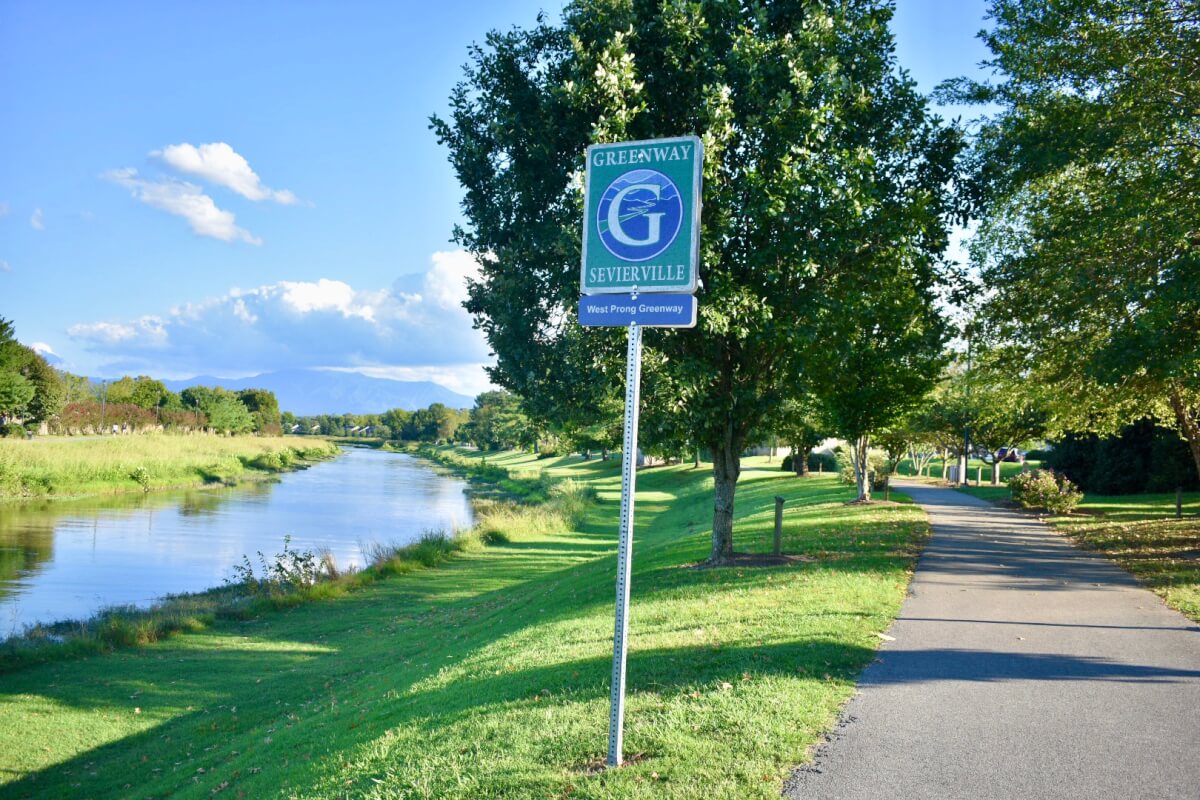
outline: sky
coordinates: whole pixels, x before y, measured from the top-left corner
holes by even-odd
[[[0,315],[15,322],[18,337],[69,370],[99,378],[142,373],[168,378],[208,375],[236,377],[285,368],[338,367],[386,377],[433,380],[470,395],[487,388],[488,348],[461,305],[475,263],[450,240],[462,193],[442,148],[428,128],[429,115],[443,113],[471,46],[490,30],[532,26],[540,10],[557,20],[563,3],[531,0],[400,2],[51,2],[0,0]],[[988,53],[974,35],[985,25],[983,0],[899,0],[894,24],[899,62],[926,92],[944,79],[976,71]],[[972,110],[944,109],[947,117]]]

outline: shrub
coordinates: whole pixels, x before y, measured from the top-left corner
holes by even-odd
[[[822,452],[818,453],[814,452],[809,454],[808,461],[809,472],[837,473],[839,469],[837,458],[832,453],[826,452]],[[793,458],[791,452],[784,457],[780,467],[784,471],[793,471]]]
[[[8,438],[24,438],[26,434],[25,428],[16,422],[0,425],[0,436]]]
[[[1013,499],[1026,508],[1043,508],[1055,514],[1070,514],[1083,498],[1083,494],[1066,476],[1060,475],[1049,469],[1040,469],[1021,473],[1008,481]]]
[[[318,554],[308,550],[298,551],[290,548],[291,535],[284,537],[283,552],[268,559],[261,551],[257,553],[262,575],[257,574],[249,558],[243,555],[243,562],[233,568],[234,577],[227,582],[243,585],[249,594],[283,595],[314,585],[326,574],[326,564]]]
[[[148,470],[142,466],[138,466],[131,470],[129,474],[130,479],[142,487],[144,492],[149,492],[151,487],[151,476]]]

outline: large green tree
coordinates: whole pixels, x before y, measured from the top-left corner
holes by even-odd
[[[683,425],[649,424],[674,441],[682,427],[712,451],[714,464],[713,562],[732,554],[734,501],[742,450],[764,427],[813,359],[821,356],[820,325],[838,317],[845,328],[862,308],[861,291],[843,308],[842,286],[880,287],[879,303],[910,303],[913,290],[896,299],[882,293],[906,283],[922,298],[937,279],[932,263],[945,244],[946,192],[959,137],[927,114],[925,102],[896,66],[889,27],[891,4],[882,0],[805,1],[729,0],[677,3],[642,0],[577,0],[566,5],[561,24],[492,34],[472,52],[465,79],[453,92],[449,119],[432,121],[465,190],[463,206],[468,224],[455,237],[480,260],[481,269],[467,305],[497,355],[492,381],[555,413],[601,407],[598,398],[621,387],[623,336],[619,331],[583,331],[574,320],[578,291],[584,148],[591,143],[697,134],[705,145],[700,318],[697,330],[645,332],[647,376],[643,405],[653,414],[669,408]]]
[[[992,31],[982,34],[998,77],[990,86],[961,80],[943,90],[952,99],[993,103],[1001,109],[979,128],[974,186],[983,220],[971,251],[993,296],[985,308],[994,337],[1010,342],[1021,357],[1013,366],[1056,390],[1056,427],[1107,433],[1148,414],[1174,425],[1187,442],[1200,472],[1200,199],[1200,3],[1195,0],[991,0]]]

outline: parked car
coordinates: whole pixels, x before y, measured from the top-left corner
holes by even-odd
[[[1002,462],[1024,463],[1026,453],[1016,448],[1001,448],[999,451],[999,460]]]

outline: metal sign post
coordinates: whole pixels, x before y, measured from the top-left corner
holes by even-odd
[[[608,765],[614,768],[622,763],[636,472],[643,327],[688,328],[696,325],[700,222],[703,143],[695,135],[664,139],[592,145],[586,151],[585,195],[578,322],[583,326],[627,327],[628,342],[622,461],[622,495],[618,549]]]
[[[617,565],[615,626],[611,689],[610,726],[607,762],[610,767],[618,766],[622,763],[629,605],[633,539],[641,363],[641,327],[635,322],[628,326],[628,339],[621,484],[622,494]]]

